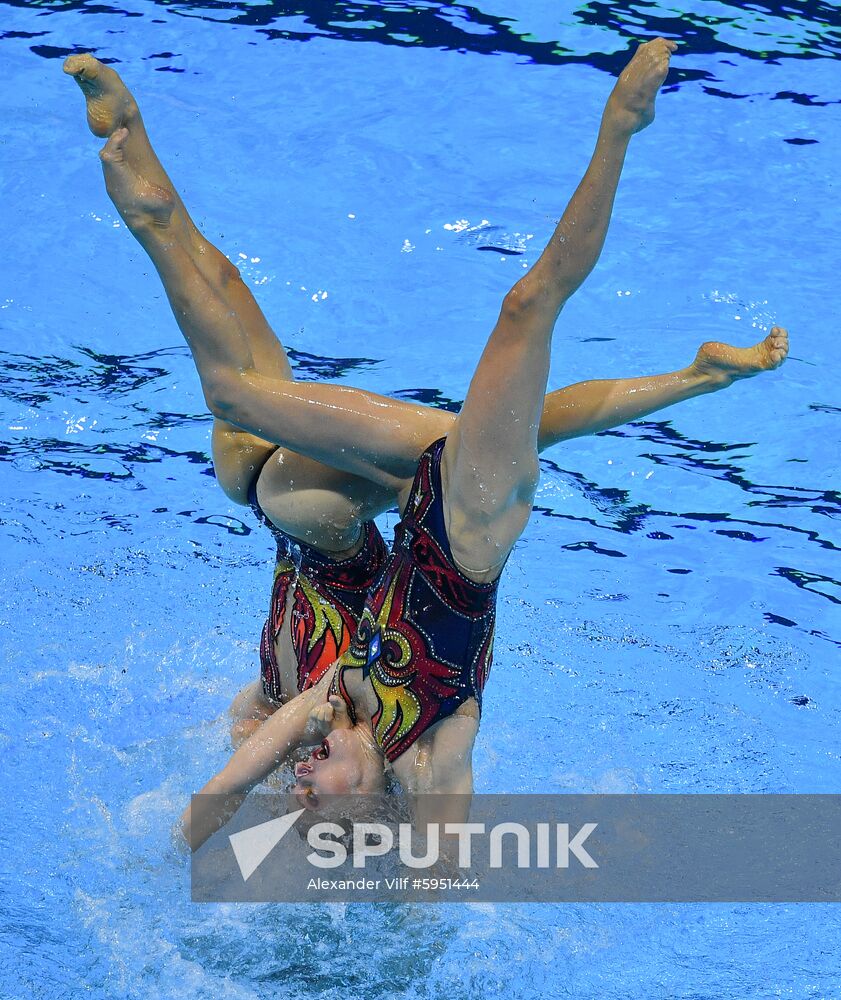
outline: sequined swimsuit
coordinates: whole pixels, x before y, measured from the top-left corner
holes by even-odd
[[[251,485],[248,496],[249,503],[256,516],[272,531],[277,543],[277,558],[268,617],[263,627],[260,644],[261,679],[264,693],[272,701],[280,703],[285,695],[281,690],[280,675],[275,649],[275,641],[283,627],[291,588],[293,593],[289,628],[297,665],[297,692],[314,685],[346,650],[356,630],[364,608],[367,593],[385,564],[388,552],[380,532],[373,521],[364,522],[362,546],[357,554],[345,559],[333,560],[313,547],[284,533],[269,520],[259,504],[256,493],[257,474]]]
[[[383,572],[371,588],[358,629],[333,678],[330,693],[342,695],[355,722],[357,716],[346,686],[345,670],[359,668],[369,677],[379,705],[371,722],[378,743],[389,762],[398,759],[431,726],[454,713],[468,698],[475,698],[481,711],[481,695],[491,667],[498,581],[483,584],[472,581],[456,568],[445,529],[440,468],[444,442],[441,438],[422,454],[404,516],[396,529],[394,545]]]

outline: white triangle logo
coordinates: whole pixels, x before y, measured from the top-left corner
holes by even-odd
[[[286,834],[306,809],[302,809],[231,835],[229,839],[244,881],[247,881],[268,855]]]

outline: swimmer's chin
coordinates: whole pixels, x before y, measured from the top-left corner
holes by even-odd
[[[301,785],[296,783],[289,792],[299,806],[311,811],[315,811],[318,808],[319,802],[318,798],[313,791],[311,787]]]

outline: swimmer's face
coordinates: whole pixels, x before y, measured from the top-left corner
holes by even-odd
[[[320,797],[380,791],[384,782],[382,765],[371,758],[353,729],[333,729],[310,754],[306,760],[297,764],[294,770],[296,781],[293,792],[300,805],[312,809],[318,808]]]

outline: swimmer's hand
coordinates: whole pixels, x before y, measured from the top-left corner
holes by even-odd
[[[311,710],[308,720],[308,728],[315,740],[319,741],[328,735],[332,730],[340,728],[353,728],[344,699],[337,695],[331,695],[328,700],[321,703]]]
[[[236,813],[250,790],[263,781],[299,748],[308,742],[307,732],[310,713],[319,708],[326,690],[316,686],[283,705],[273,714],[238,748],[224,768],[211,778],[191,801],[182,818],[182,827],[185,838],[194,852]]]

